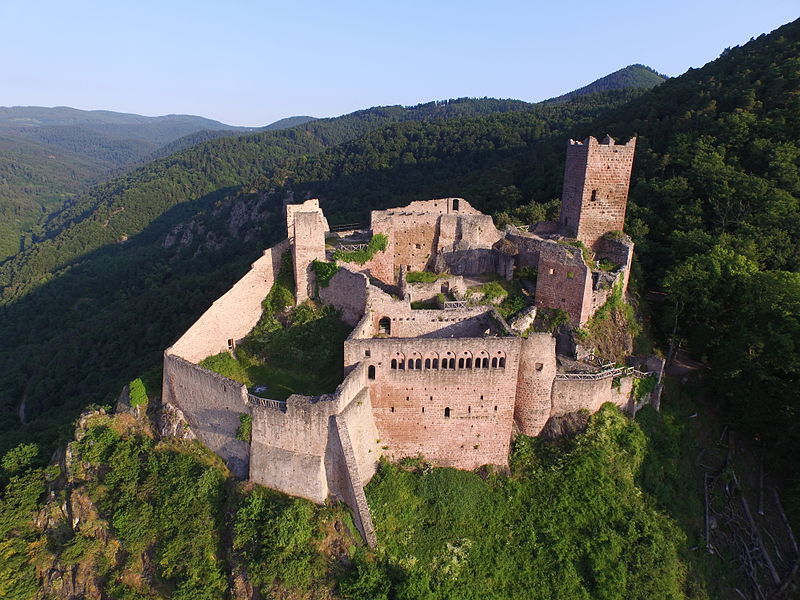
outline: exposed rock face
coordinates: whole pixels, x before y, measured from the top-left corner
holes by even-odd
[[[589,411],[578,411],[558,416],[550,417],[541,432],[539,436],[546,440],[551,441],[561,438],[574,436],[586,430],[590,416]]]

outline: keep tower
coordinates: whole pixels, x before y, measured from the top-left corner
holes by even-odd
[[[560,218],[560,228],[565,235],[576,238],[593,250],[598,250],[598,242],[606,232],[623,230],[636,137],[623,144],[617,144],[608,134],[601,142],[592,136],[583,141],[570,140],[567,148]]]

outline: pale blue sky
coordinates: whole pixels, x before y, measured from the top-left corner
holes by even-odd
[[[465,96],[514,98],[535,101],[561,94],[632,63],[643,63],[673,77],[716,58],[723,48],[744,43],[800,16],[798,0],[722,1],[532,1],[408,0],[403,2],[206,0],[180,1],[0,0],[0,105],[65,105],[83,109],[104,109],[150,115],[173,113],[197,114],[235,125],[263,125],[289,115],[333,116],[376,105],[416,103]]]

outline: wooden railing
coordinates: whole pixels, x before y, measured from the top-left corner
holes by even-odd
[[[614,377],[629,376],[640,378],[647,378],[655,373],[643,372],[633,367],[612,367],[593,373],[556,373],[555,380],[569,380],[596,381]]]

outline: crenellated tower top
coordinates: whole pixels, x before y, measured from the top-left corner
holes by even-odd
[[[598,242],[606,232],[623,230],[636,138],[631,138],[626,144],[618,144],[607,134],[601,141],[589,136],[585,141],[568,140],[560,217],[560,226],[564,234],[578,239],[591,249],[596,249]]]

